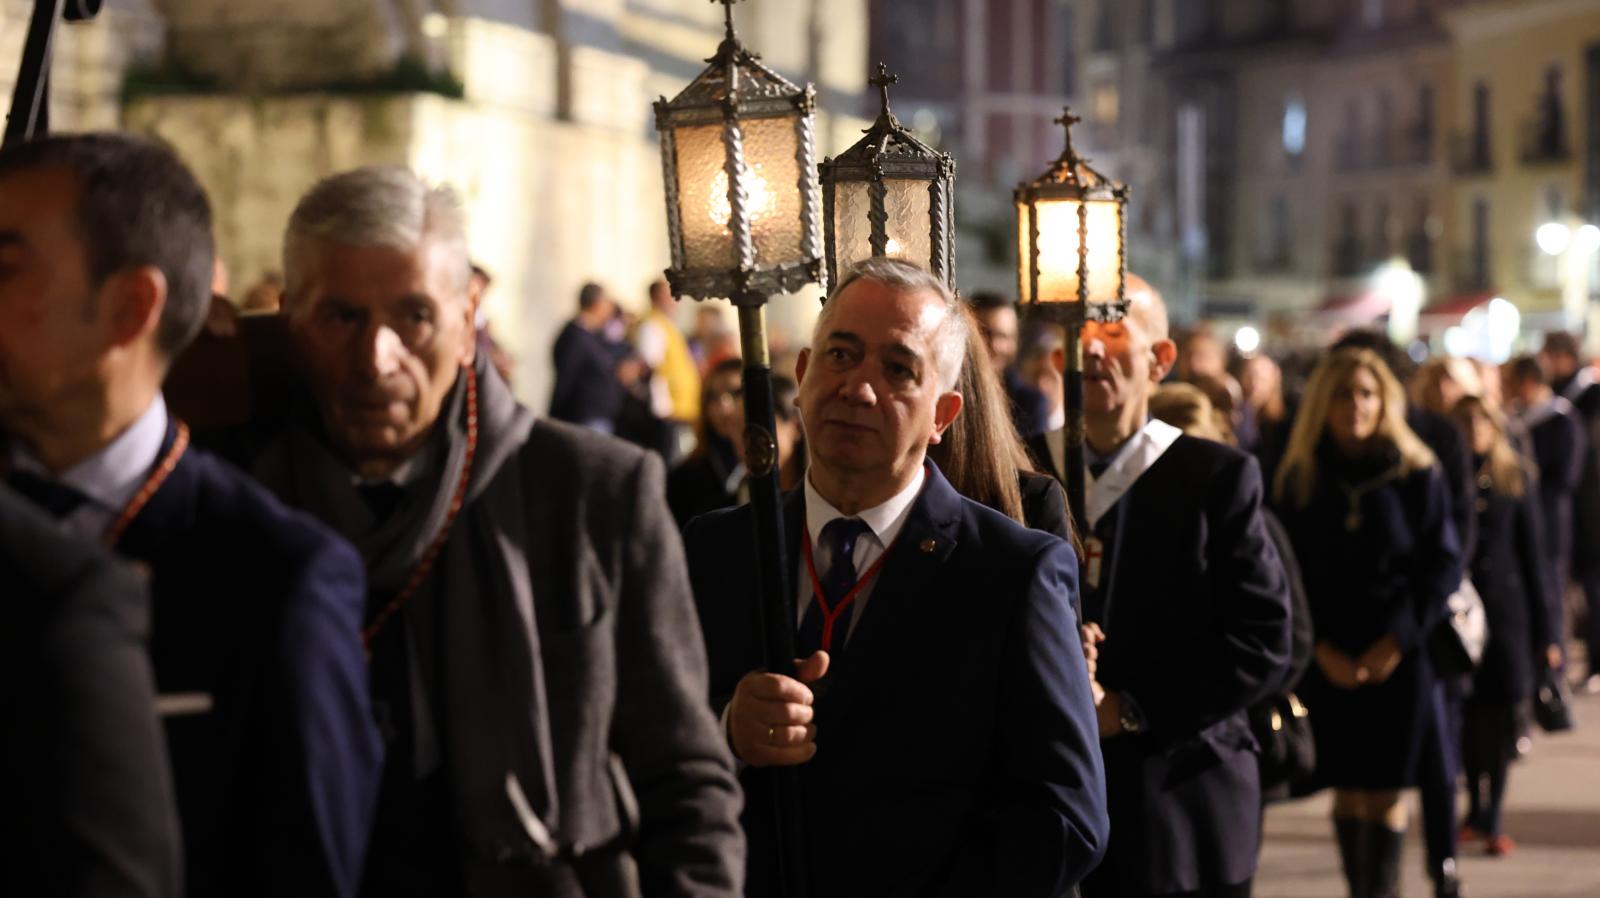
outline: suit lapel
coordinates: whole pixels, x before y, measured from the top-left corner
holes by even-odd
[[[185,452],[171,472],[129,525],[114,550],[119,555],[152,565],[177,546],[171,541],[174,534],[189,531],[194,526],[195,512],[194,506],[200,475],[195,451],[192,447]],[[157,458],[164,458],[176,438],[176,423],[169,419],[168,430]]]
[[[832,684],[819,703],[819,712],[837,718],[844,715],[860,690],[851,688],[852,683],[874,678],[894,654],[885,649],[907,617],[923,612],[919,607],[926,598],[939,596],[941,569],[954,550],[963,501],[933,465],[926,464],[926,481],[893,545],[888,548],[884,564],[844,653],[833,662]]]

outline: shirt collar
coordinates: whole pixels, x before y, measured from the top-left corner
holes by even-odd
[[[865,523],[883,547],[890,546],[908,518],[910,510],[925,481],[926,472],[920,465],[911,483],[904,489],[879,505],[863,510],[855,516]],[[818,545],[823,527],[836,518],[847,517],[817,492],[808,471],[804,488],[807,530],[813,545]]]
[[[96,505],[113,512],[119,511],[133,496],[156,463],[167,434],[169,419],[163,397],[158,393],[148,407],[133,423],[101,450],[58,475],[54,475],[19,440],[11,442],[11,462],[14,470],[26,470],[75,489]]]

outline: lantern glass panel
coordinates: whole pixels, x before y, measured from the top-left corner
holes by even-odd
[[[797,158],[798,146],[794,119],[785,117],[748,120],[742,123],[745,160],[748,167],[747,192],[757,263],[763,267],[804,263],[808,258],[803,249],[801,172]]]
[[[1036,204],[1039,226],[1039,302],[1074,302],[1078,300],[1079,234],[1079,202],[1072,200],[1040,198]],[[1118,243],[1119,239],[1117,202],[1110,200],[1091,200],[1087,203],[1087,235],[1088,299],[1092,302],[1111,302],[1116,300],[1119,277]]]
[[[730,210],[722,125],[681,126],[675,133],[677,188],[686,269],[725,269],[737,266],[733,243],[729,230]]]
[[[931,225],[929,182],[924,180],[900,179],[886,179],[885,184],[886,190],[885,207],[888,214],[886,256],[907,259],[927,268],[931,261],[930,235]]]
[[[872,256],[870,212],[870,183],[865,181],[841,181],[835,183],[834,223],[835,227],[835,257],[839,269],[838,274],[842,278],[859,262]]]
[[[1032,288],[1029,212],[1030,205],[1019,201],[1016,205],[1018,243],[1019,303],[1029,303],[1033,301]]]

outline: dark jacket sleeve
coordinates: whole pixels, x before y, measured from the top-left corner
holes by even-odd
[[[1270,510],[1263,509],[1263,519],[1283,567],[1291,603],[1290,610],[1290,662],[1280,692],[1293,692],[1309,667],[1314,655],[1315,635],[1307,595],[1298,561],[1294,553],[1291,538],[1281,522]]]
[[[741,894],[745,855],[744,837],[738,821],[742,799],[728,748],[707,702],[707,659],[689,583],[682,544],[663,497],[663,467],[659,457],[646,452],[624,494],[634,499],[617,620],[617,694],[611,744],[623,763],[639,802],[640,826],[635,851],[644,896],[732,896]]]
[[[1530,616],[1529,632],[1535,652],[1536,668],[1543,668],[1544,647],[1562,644],[1563,614],[1560,591],[1556,586],[1547,558],[1542,530],[1544,517],[1539,507],[1538,493],[1530,477],[1514,514],[1514,550]]]
[[[1458,548],[1463,558],[1470,558],[1476,545],[1477,531],[1477,516],[1475,512],[1476,490],[1472,471],[1470,451],[1459,427],[1445,418],[1445,426],[1439,429],[1434,445],[1447,488],[1450,505],[1450,517],[1456,533]]]
[[[1402,651],[1409,652],[1448,616],[1448,598],[1460,587],[1465,567],[1452,516],[1453,503],[1441,471],[1436,467],[1416,475],[1422,478],[1422,488],[1410,498],[1418,505],[1415,513],[1416,529],[1413,556],[1412,579],[1413,605],[1399,605],[1389,621],[1389,633],[1394,636]]]
[[[1206,492],[1206,559],[1214,619],[1213,631],[1193,634],[1194,639],[1204,639],[1214,648],[1194,655],[1200,662],[1189,670],[1152,670],[1145,687],[1128,690],[1147,719],[1151,733],[1170,738],[1198,732],[1252,705],[1281,684],[1290,660],[1290,599],[1282,566],[1262,518],[1263,490],[1257,462],[1241,453],[1233,464],[1211,477]]]
[[[354,549],[331,533],[319,532],[299,573],[288,587],[275,682],[284,686],[273,698],[278,711],[268,718],[283,722],[268,736],[285,758],[301,759],[292,771],[298,781],[267,785],[269,806],[261,816],[263,830],[253,867],[268,879],[262,894],[330,894],[350,898],[358,893],[382,772],[383,752],[371,705],[367,664],[361,635],[366,594],[364,565]],[[311,881],[330,883],[328,888],[307,893]],[[293,861],[303,853],[313,856],[304,866]],[[274,822],[271,807],[282,817]]]
[[[26,814],[24,842],[7,845],[18,852],[0,875],[0,893],[45,896],[92,896],[108,898],[176,898],[183,893],[179,827],[160,727],[155,714],[155,689],[144,643],[148,605],[142,585],[128,572],[108,562],[95,566],[56,596],[40,597],[55,604],[57,611],[46,611],[46,626],[32,651],[41,663],[17,689],[36,690],[37,720],[6,722],[24,727],[37,748],[38,767],[29,772],[37,807],[8,807],[7,813]],[[17,876],[29,885],[14,892]]]
[[[955,874],[947,878],[942,894],[950,896],[986,895],[1055,898],[1092,871],[1105,852],[1109,827],[1097,722],[1073,609],[1078,580],[1076,559],[1067,544],[1053,541],[1034,558],[1034,571],[1009,629],[1006,662],[999,682],[1001,767],[990,774],[996,779],[993,802],[981,815],[954,862]]]

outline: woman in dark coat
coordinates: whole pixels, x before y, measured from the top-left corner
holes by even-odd
[[[1507,439],[1501,418],[1480,399],[1470,396],[1458,401],[1451,414],[1469,438],[1476,473],[1478,538],[1470,569],[1472,581],[1484,601],[1490,635],[1465,710],[1463,743],[1469,810],[1463,830],[1464,839],[1484,838],[1488,854],[1502,857],[1514,850],[1514,842],[1499,829],[1509,766],[1514,758],[1519,716],[1534,690],[1536,672],[1561,666],[1561,608],[1545,558],[1540,510],[1533,477]]]
[[[742,385],[742,362],[735,358],[723,360],[708,372],[702,383],[701,418],[696,424],[697,444],[691,455],[669,472],[666,487],[668,505],[680,529],[693,518],[710,511],[738,504],[738,489],[744,479],[744,470],[738,459],[736,445],[743,428]]]
[[[1274,486],[1277,509],[1300,561],[1316,637],[1314,660],[1299,692],[1313,716],[1318,764],[1316,783],[1335,788],[1334,823],[1353,898],[1397,897],[1406,810],[1401,791],[1417,785],[1422,745],[1439,716],[1437,683],[1424,649],[1426,634],[1446,616],[1446,600],[1462,580],[1462,561],[1450,514],[1450,498],[1434,455],[1406,425],[1404,392],[1383,361],[1368,349],[1334,351],[1319,364],[1308,385]]]

